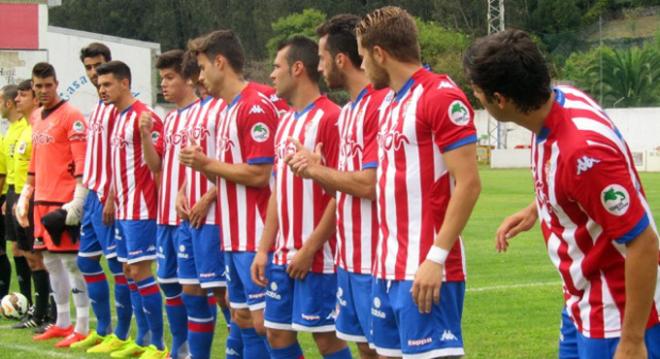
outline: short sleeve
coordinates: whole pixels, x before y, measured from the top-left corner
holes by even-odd
[[[67,126],[67,137],[70,142],[86,141],[87,127],[87,123],[83,115],[79,111],[75,111],[68,117]]]
[[[434,135],[434,140],[442,153],[447,152],[469,144],[476,143],[477,139],[476,130],[474,124],[474,112],[470,104],[460,90],[432,90],[425,99],[424,108],[426,110],[425,119],[429,124]]]
[[[338,108],[331,110],[326,110],[327,112],[324,116],[320,125],[320,131],[318,137],[317,143],[322,143],[323,145],[322,150],[326,166],[336,169],[337,168],[339,153],[339,140],[338,119],[340,111]]]
[[[592,146],[571,156],[568,161],[562,177],[563,185],[567,190],[571,198],[576,201],[586,214],[603,228],[604,234],[608,237],[622,244],[630,242],[645,230],[650,220],[641,200],[641,195],[637,188],[635,175],[629,170],[626,158],[622,154],[611,149]]]
[[[274,140],[277,127],[278,116],[273,105],[263,100],[257,100],[253,102],[247,102],[242,105],[241,112],[239,119],[240,122],[239,133],[242,143],[243,154],[246,162],[251,165],[266,164],[274,164]]]
[[[362,169],[372,169],[378,167],[378,148],[377,139],[379,115],[379,109],[383,96],[378,96],[378,94],[374,94],[370,99],[363,125],[363,139],[364,147],[362,155]]]

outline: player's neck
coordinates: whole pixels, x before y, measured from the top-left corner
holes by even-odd
[[[539,109],[532,111],[527,114],[523,114],[521,118],[512,120],[516,123],[528,129],[536,134],[540,133],[549,114],[551,110],[555,100],[554,92],[552,92],[550,97]]]
[[[224,83],[220,92],[219,96],[228,104],[232,102],[247,86],[248,82],[237,76],[228,76],[224,79]]]
[[[187,94],[180,100],[176,102],[176,105],[177,109],[181,109],[187,107],[198,99],[194,92],[191,91],[191,92]]]
[[[350,96],[351,102],[355,101],[358,96],[361,92],[369,83],[367,78],[363,71],[354,70],[350,72],[345,73],[346,82],[344,87]]]
[[[43,104],[43,107],[47,110],[49,110],[53,108],[59,104],[62,101],[60,97],[59,96],[55,96],[52,101],[47,104]]]
[[[133,96],[129,94],[124,96],[115,103],[115,106],[120,113],[124,111],[132,105],[137,101]]]
[[[394,91],[398,93],[403,87],[406,83],[413,75],[415,73],[421,69],[422,67],[421,63],[414,63],[394,62],[388,65],[387,71],[390,78],[390,86]]]
[[[310,81],[302,81],[298,86],[289,100],[293,108],[297,111],[301,111],[307,106],[314,101],[320,96],[320,90],[317,84],[315,84]]]
[[[11,123],[13,123],[20,120],[23,116],[22,113],[16,110],[12,111],[11,111],[7,119]]]

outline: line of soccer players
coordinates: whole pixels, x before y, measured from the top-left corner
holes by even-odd
[[[58,96],[55,70],[45,62],[34,66],[32,86],[42,107],[33,112],[32,156],[27,179],[16,201],[15,218],[27,227],[30,198],[34,200],[34,249],[41,249],[57,305],[57,320],[35,339],[65,338],[55,344],[118,357],[166,358],[210,358],[218,303],[230,328],[225,348],[227,358],[302,358],[297,332],[310,332],[323,358],[351,358],[346,341],[355,342],[362,358],[389,357],[426,358],[464,356],[461,322],[466,275],[464,246],[460,237],[480,193],[473,110],[463,92],[448,76],[436,74],[422,66],[415,22],[405,10],[386,6],[363,17],[339,15],[318,26],[319,43],[298,35],[279,44],[271,75],[274,89],[244,79],[244,49],[231,30],[219,30],[190,41],[187,51],[173,49],[160,55],[156,63],[165,99],[177,107],[162,119],[131,94],[131,70],[122,61],[112,61],[109,48],[96,42],[81,50],[81,60],[100,98],[88,121]],[[498,249],[505,250],[511,237],[532,227],[539,215],[551,258],[563,277],[566,302],[560,347],[561,358],[639,357],[660,355],[657,233],[627,146],[602,109],[579,90],[568,87],[552,88],[545,60],[526,32],[510,30],[477,41],[465,55],[465,68],[477,98],[496,119],[515,122],[534,131],[533,168],[537,200],[530,207],[505,220],[497,235]],[[318,83],[322,74],[329,88],[346,90],[351,100],[341,108],[321,93]],[[113,275],[117,322],[112,330],[109,284],[99,261],[103,254]],[[163,341],[163,296],[172,339],[169,348]],[[76,326],[70,325],[68,296],[72,288],[77,311]],[[89,333],[87,313],[90,302],[99,324]],[[135,341],[128,337],[132,314],[138,327]],[[43,322],[43,311],[33,317]]]

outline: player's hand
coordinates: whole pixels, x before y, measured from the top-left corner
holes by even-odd
[[[29,228],[29,218],[28,218],[30,199],[34,191],[34,186],[27,184],[25,184],[17,201],[14,207],[14,213],[17,220],[20,226],[24,228]]]
[[[193,141],[191,141],[191,145],[186,147],[181,150],[179,157],[181,163],[198,171],[201,171],[203,168],[210,160],[204,153],[201,147]]]
[[[506,218],[499,227],[496,233],[496,249],[498,252],[502,252],[506,251],[509,245],[509,240],[521,232],[530,230],[534,225],[537,219],[538,215],[534,206],[530,206]]]
[[[266,269],[268,262],[268,254],[265,252],[257,251],[250,269],[251,274],[251,278],[254,283],[264,288],[268,283],[266,275]]]
[[[27,214],[27,210],[23,211],[24,213],[23,215],[19,215],[19,212],[17,204],[14,204],[13,209],[12,209],[17,221],[22,228],[28,228],[29,226],[29,219]]]
[[[440,303],[440,292],[443,276],[444,266],[429,260],[425,260],[420,266],[416,274],[411,291],[414,303],[417,305],[420,313],[425,314],[431,313],[432,305]]]
[[[646,359],[648,354],[643,337],[640,337],[639,340],[629,340],[622,336],[615,351],[614,359]]]
[[[189,219],[190,225],[194,228],[199,228],[203,224],[206,217],[208,213],[210,206],[214,203],[212,198],[210,199],[205,196],[202,196],[199,201],[197,201],[193,207],[189,211]]]
[[[105,202],[102,214],[102,220],[104,225],[109,226],[114,222],[115,208],[114,203],[114,199],[112,198],[107,198]]]
[[[323,160],[322,151],[323,144],[319,143],[313,152],[303,146],[298,139],[293,138],[289,138],[289,141],[295,146],[296,150],[295,154],[290,154],[285,157],[285,162],[290,168],[294,174],[306,178],[310,178],[309,168],[314,166],[321,165]]]
[[[180,218],[184,220],[189,220],[189,214],[190,210],[189,206],[189,202],[186,196],[180,191],[179,193],[178,191],[175,201],[175,208],[179,217]]]
[[[314,256],[315,255],[304,246],[299,250],[298,250],[294,256],[291,261],[287,266],[287,272],[292,279],[296,279],[303,280],[311,268]]]
[[[151,113],[147,111],[143,111],[145,112],[142,112],[139,121],[139,126],[141,134],[141,135],[146,137],[151,138],[151,134],[153,129],[153,122]]]

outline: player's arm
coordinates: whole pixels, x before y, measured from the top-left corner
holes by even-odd
[[[626,301],[623,319],[621,338],[617,348],[615,358],[632,358],[641,357],[646,353],[644,340],[646,327],[653,304],[658,268],[658,236],[649,225],[641,234],[626,244],[625,275]]]
[[[111,184],[108,193],[106,197],[102,213],[103,219],[103,223],[107,226],[111,225],[114,221],[115,211],[115,192],[114,185]]]
[[[84,170],[84,166],[87,142],[86,141],[87,125],[85,120],[80,113],[75,113],[71,118],[71,124],[69,127],[68,138],[70,151],[74,164],[74,170],[73,175],[76,180],[76,185],[74,191],[73,198],[68,202],[61,207],[67,212],[65,223],[71,226],[79,224],[82,218],[84,202],[88,193],[88,189],[82,184],[82,178]]]
[[[277,196],[275,191],[273,191],[269,199],[264,227],[262,234],[255,257],[251,266],[251,278],[254,283],[263,287],[267,284],[266,270],[268,259],[268,255],[271,249],[274,245],[278,230]]]
[[[217,187],[213,185],[210,190],[203,195],[201,197],[189,211],[189,219],[190,223],[193,228],[199,228],[202,224],[211,206],[215,204],[217,197]]]
[[[506,251],[509,245],[509,240],[522,232],[530,230],[534,225],[538,217],[538,213],[535,200],[531,204],[510,216],[505,219],[500,225],[496,232],[496,249],[498,252],[502,252]]]
[[[162,163],[161,157],[156,148],[152,134],[156,129],[150,111],[143,111],[140,116],[139,125],[143,155],[145,161],[150,170],[154,173],[157,173],[161,171]]]
[[[327,205],[319,222],[302,247],[294,256],[287,268],[287,272],[291,278],[298,279],[304,279],[306,275],[311,268],[314,256],[331,237],[335,230],[336,226],[336,202],[335,198],[331,198]]]

